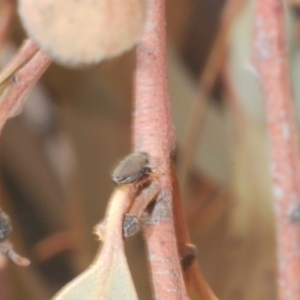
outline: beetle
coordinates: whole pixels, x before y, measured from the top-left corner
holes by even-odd
[[[123,226],[123,234],[126,239],[127,239],[139,232],[140,228],[139,219],[135,216],[131,214],[127,213],[126,213],[124,217]]]
[[[148,154],[144,152],[136,152],[129,155],[122,160],[114,171],[112,175],[112,180],[119,185],[132,183],[137,181],[145,175],[152,173],[152,169],[148,165],[149,163]]]
[[[0,210],[0,243],[5,241],[10,233],[11,233],[12,229],[12,227],[11,223],[10,218],[7,214]]]
[[[20,266],[27,266],[31,263],[30,262],[27,258],[23,257],[22,257],[14,251],[12,246],[7,239],[9,234],[11,233],[12,229],[11,221],[9,216],[1,210],[0,211],[0,253],[6,256],[11,259],[14,263]]]

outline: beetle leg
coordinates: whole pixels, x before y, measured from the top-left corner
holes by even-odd
[[[0,244],[0,252],[4,255],[8,257],[10,259],[16,264],[20,266],[27,266],[31,263],[30,262],[27,258],[21,256],[13,250],[12,246],[10,243],[6,242]]]

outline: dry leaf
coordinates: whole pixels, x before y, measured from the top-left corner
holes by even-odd
[[[97,256],[93,264],[84,272],[74,280],[65,286],[52,300],[104,300],[138,300],[127,262],[124,250],[123,228],[123,216],[129,205],[132,198],[131,191],[131,185],[118,188],[111,198],[106,219],[106,225],[104,235],[104,244],[100,252]]]

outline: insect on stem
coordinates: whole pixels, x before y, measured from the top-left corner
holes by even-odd
[[[112,180],[119,185],[137,182],[139,180],[145,175],[152,173],[152,169],[148,165],[149,163],[148,154],[144,152],[137,152],[129,155],[122,160],[114,171],[112,175]]]
[[[10,259],[16,264],[20,266],[27,266],[31,263],[30,262],[27,258],[21,256],[14,251],[13,248],[12,244],[7,241],[8,235],[11,233],[12,229],[10,218],[6,213],[1,210],[0,211],[0,253],[1,253]]]

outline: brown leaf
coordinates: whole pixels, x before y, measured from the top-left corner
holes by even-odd
[[[58,294],[54,296],[53,300],[74,300],[78,299],[95,300],[93,299],[104,300],[114,299],[123,300],[130,299],[134,300],[138,299],[128,266],[124,250],[123,227],[123,217],[125,212],[128,208],[132,199],[135,188],[129,185],[127,185],[117,189],[113,194],[110,201],[106,218],[105,231],[103,235],[104,243],[101,250],[95,259],[94,263],[85,271],[74,280],[65,286]]]

